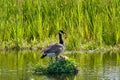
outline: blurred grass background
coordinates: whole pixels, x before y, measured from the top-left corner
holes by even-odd
[[[120,41],[120,1],[118,0],[49,0],[0,0],[0,48],[2,49],[7,48],[5,49],[14,48],[36,48],[40,49],[45,46],[49,43],[53,43],[58,41],[56,36],[58,32],[58,30],[62,29],[66,31],[67,35],[67,39],[65,39],[66,46],[67,50],[71,50],[90,49],[95,49],[99,47],[112,46],[119,45]]]

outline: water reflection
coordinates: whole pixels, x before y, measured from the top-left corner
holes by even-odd
[[[76,62],[79,67],[80,72],[76,75],[64,75],[66,74],[60,75],[33,75],[31,71],[32,67],[36,64],[38,63],[42,65],[40,66],[47,66],[49,63],[49,58],[41,59],[40,58],[41,54],[40,51],[1,51],[0,54],[0,80],[103,80],[107,79],[108,80],[120,80],[120,56],[119,52],[113,53],[115,52],[99,53],[87,53],[87,52],[83,54],[78,53],[70,54],[63,54],[71,58],[74,58]]]
[[[74,80],[76,76],[74,73],[74,75],[72,74],[70,75],[64,74],[60,75],[46,75],[43,79],[44,80]],[[42,75],[38,75],[38,77],[42,77]],[[42,79],[38,79],[41,80],[42,80]]]

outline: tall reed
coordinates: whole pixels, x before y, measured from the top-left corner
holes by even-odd
[[[64,29],[67,33],[68,39],[66,39],[67,49],[74,50],[72,49],[77,50],[81,48],[82,48],[81,44],[87,44],[88,49],[90,46],[94,46],[91,48],[97,47],[103,45],[114,45],[119,44],[120,38],[120,11],[120,4],[119,0],[88,0],[90,1],[84,0],[49,0],[51,1],[45,0],[0,0],[0,14],[1,12],[0,19],[0,44],[3,46],[10,46],[11,44],[15,46],[23,46],[26,42],[26,46],[28,44],[35,44],[40,43],[39,47],[40,46],[47,44],[46,43],[51,41],[55,41],[54,39],[59,29]]]

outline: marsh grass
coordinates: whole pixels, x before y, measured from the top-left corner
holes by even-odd
[[[31,48],[36,47],[36,48],[45,46],[47,43],[51,43],[55,41],[57,42],[58,41],[54,39],[57,34],[59,29],[62,29],[66,31],[68,37],[69,38],[64,41],[66,41],[66,45],[68,50],[79,50],[83,48],[84,47],[81,47],[82,44],[86,44],[86,48],[85,46],[84,49],[87,48],[89,49],[89,47],[95,48],[107,45],[109,46],[110,45],[115,46],[113,45],[119,44],[120,38],[120,4],[119,0],[88,0],[90,1],[84,0],[50,0],[52,1],[44,0],[0,0],[0,14],[1,12],[0,19],[0,42],[1,48],[9,48],[13,47],[22,48],[26,47],[27,48]]]

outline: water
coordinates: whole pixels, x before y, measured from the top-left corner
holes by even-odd
[[[40,66],[46,66],[48,65],[50,60],[46,57],[45,59],[40,59],[41,53],[40,51],[1,51],[0,54],[0,80],[120,80],[120,53],[118,52],[108,52],[104,53],[100,52],[92,53],[87,53],[87,52],[80,54],[82,53],[75,53],[71,54],[67,53],[68,54],[62,54],[69,57],[75,59],[76,62],[79,68],[79,70],[78,74],[74,75],[64,75],[66,74],[53,76],[49,75],[36,75],[32,73],[32,69],[34,65],[38,63],[42,65]]]

